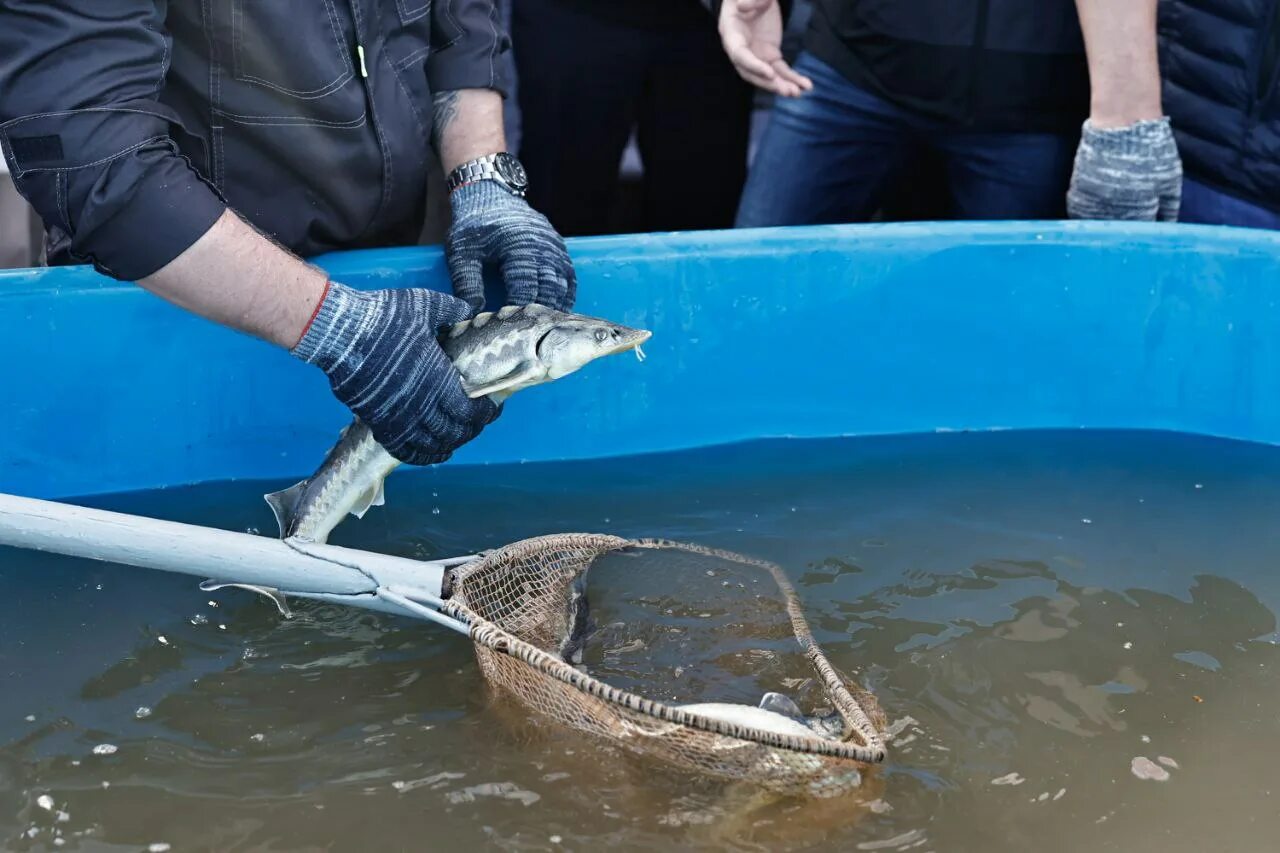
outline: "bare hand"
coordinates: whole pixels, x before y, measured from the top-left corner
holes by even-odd
[[[748,82],[764,90],[786,97],[796,97],[813,88],[812,81],[793,70],[783,58],[781,51],[783,28],[782,15],[778,0],[723,0],[719,22],[719,29],[724,49],[739,75]]]

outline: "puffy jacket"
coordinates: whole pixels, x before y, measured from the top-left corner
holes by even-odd
[[[5,0],[0,6],[0,142],[18,188],[44,220],[51,263],[92,262],[102,271],[123,279],[143,278],[171,261],[204,233],[229,205],[276,241],[304,255],[342,248],[414,242],[423,222],[432,91],[503,87],[501,59],[508,48],[493,0]]]
[[[1187,176],[1280,213],[1280,0],[1161,0],[1159,24],[1165,110],[1172,120]]]
[[[898,105],[954,124],[983,130],[1077,132],[1088,113],[1089,97],[1087,63],[1074,0],[816,0],[805,47],[858,85]]]

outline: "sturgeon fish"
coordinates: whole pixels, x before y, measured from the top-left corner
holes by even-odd
[[[441,346],[461,376],[463,388],[471,399],[486,396],[500,404],[517,391],[566,376],[600,357],[632,350],[643,360],[641,345],[651,337],[650,331],[631,328],[602,319],[561,312],[536,304],[511,306],[458,323],[442,335]],[[315,474],[290,488],[264,496],[277,518],[282,538],[298,538],[323,543],[348,513],[361,519],[370,507],[384,505],[384,479],[401,463],[379,445],[366,425],[356,419],[346,428]]]

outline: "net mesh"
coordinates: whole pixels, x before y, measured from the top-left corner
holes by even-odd
[[[560,534],[514,542],[454,571],[445,612],[469,625],[480,669],[489,683],[530,709],[575,730],[602,737],[631,751],[718,779],[748,781],[782,793],[822,797],[838,795],[860,786],[862,765],[884,760],[884,718],[872,696],[843,677],[830,663],[812,636],[791,582],[776,564],[729,552],[666,540],[630,539],[594,534]],[[783,734],[736,724],[690,712],[613,687],[568,664],[555,652],[571,627],[573,585],[598,557],[625,549],[671,549],[725,560],[768,572],[779,587],[795,637],[845,726],[843,739]]]

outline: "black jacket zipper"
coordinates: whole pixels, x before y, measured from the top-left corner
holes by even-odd
[[[383,163],[383,185],[378,206],[371,220],[361,232],[359,237],[364,237],[382,226],[382,222],[389,199],[390,191],[387,180],[387,166],[391,154],[377,115],[372,81],[369,79],[362,33],[362,17],[357,6],[360,0],[348,0],[348,6],[351,13],[355,40],[354,56],[356,67],[365,96],[369,118]]]

